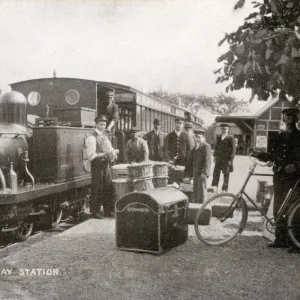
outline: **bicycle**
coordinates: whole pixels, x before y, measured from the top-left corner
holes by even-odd
[[[277,219],[267,217],[267,213],[260,209],[256,203],[245,191],[247,185],[251,176],[272,176],[272,174],[262,174],[254,172],[257,165],[266,166],[266,163],[260,163],[250,155],[250,157],[253,163],[247,176],[240,190],[237,194],[229,193],[225,193],[217,194],[206,201],[197,212],[194,224],[196,234],[199,240],[210,246],[225,244],[243,232],[247,223],[248,217],[248,208],[244,196],[266,220],[266,227],[268,231],[274,233],[276,226],[284,226],[287,230],[290,237],[295,246],[300,248],[300,199],[298,200],[287,209],[287,213],[285,213],[288,204],[294,191],[297,187],[300,181],[300,177],[297,181],[294,187],[290,189],[278,212]],[[287,225],[280,225],[279,223],[282,218],[286,218],[287,222]],[[210,219],[208,223],[207,218],[210,214]]]

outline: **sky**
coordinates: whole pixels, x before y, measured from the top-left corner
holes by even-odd
[[[0,34],[1,43],[0,52],[0,87],[18,81],[44,77],[52,77],[54,68],[58,77],[72,77],[115,82],[131,86],[139,90],[146,92],[161,88],[169,92],[202,93],[212,96],[225,91],[225,85],[215,84],[216,76],[212,71],[218,68],[217,58],[227,50],[226,45],[220,47],[216,46],[226,32],[232,32],[243,23],[243,19],[251,12],[252,8],[250,4],[238,11],[234,11],[233,7],[237,0],[0,0],[0,17],[1,21]],[[244,90],[230,94],[248,101],[251,94],[249,90]]]

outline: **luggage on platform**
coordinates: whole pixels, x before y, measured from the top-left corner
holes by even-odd
[[[122,250],[147,252],[155,254],[160,254],[172,248],[184,243],[188,237],[188,225],[187,221],[188,205],[188,199],[186,195],[179,190],[173,187],[164,187],[156,189],[138,192],[129,193],[116,202],[115,206],[116,220],[116,239],[117,247]]]

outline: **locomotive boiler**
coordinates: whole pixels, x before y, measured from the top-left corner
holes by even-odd
[[[64,214],[70,214],[76,217],[83,211],[88,194],[91,178],[88,162],[85,153],[85,141],[91,132],[92,128],[79,128],[59,126],[55,118],[39,118],[35,126],[29,130],[27,124],[26,99],[23,94],[13,91],[2,95],[0,99],[0,201],[0,234],[13,232],[19,240],[26,240],[31,234],[35,225],[45,225],[56,226],[61,220]]]

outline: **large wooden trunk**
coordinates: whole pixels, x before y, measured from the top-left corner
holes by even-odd
[[[188,200],[187,196],[177,189],[173,187],[164,187],[156,189],[140,192],[134,192],[126,195],[116,202],[116,241],[118,249],[126,250],[147,252],[156,254],[160,254],[172,248],[184,243],[188,237],[188,227],[187,220]]]
[[[50,126],[45,126],[43,127],[37,127],[33,128],[33,159],[33,174],[37,181],[58,182],[62,182],[68,180],[91,176],[89,168],[84,167],[86,159],[84,150],[86,146],[85,143],[86,138],[92,133],[92,129],[66,127]]]

